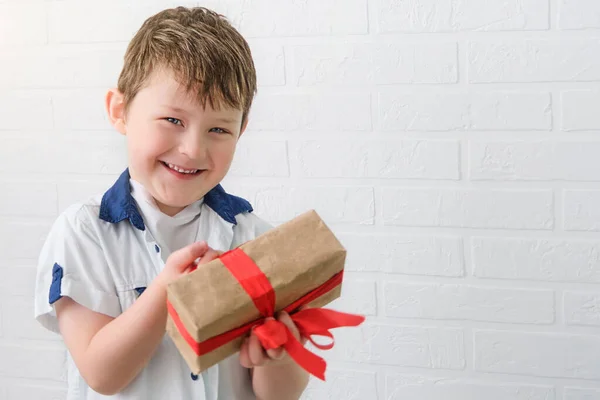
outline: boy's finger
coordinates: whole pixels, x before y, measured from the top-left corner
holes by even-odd
[[[260,366],[264,364],[268,360],[264,350],[257,336],[251,333],[248,344],[249,356],[251,362],[253,366]]]
[[[198,261],[194,263],[197,265],[200,265],[205,264],[219,257],[221,253],[221,252],[209,248],[204,254],[204,255],[199,258],[200,259],[195,261]]]
[[[277,360],[281,360],[284,356],[285,355],[283,347],[279,347],[279,348],[267,350],[267,354],[270,359]]]
[[[301,337],[300,332],[287,312],[283,311],[281,311],[278,316],[278,320],[285,325],[296,338],[299,341]]]
[[[239,360],[241,365],[246,368],[251,368],[252,364],[249,357],[248,338],[245,338],[242,343],[240,350]]]
[[[206,242],[202,241],[200,242],[196,242],[177,251],[171,254],[168,261],[170,263],[182,270],[182,271],[189,267],[190,264],[193,264],[196,259],[203,256],[208,250],[208,246]]]

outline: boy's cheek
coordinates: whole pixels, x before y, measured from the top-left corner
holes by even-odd
[[[222,148],[213,149],[212,153],[212,157],[215,163],[221,167],[228,168],[232,163],[236,149],[235,146],[226,146],[228,147],[223,146]]]

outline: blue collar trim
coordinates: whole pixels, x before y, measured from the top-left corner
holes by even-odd
[[[145,230],[145,225],[142,217],[131,194],[131,190],[129,182],[130,178],[129,170],[127,168],[120,176],[115,183],[103,196],[100,208],[99,218],[110,223],[117,223],[127,219],[135,227],[140,230]],[[219,184],[205,195],[204,199],[204,203],[218,214],[221,218],[230,223],[236,225],[237,223],[235,216],[241,213],[254,211],[251,204],[245,199],[226,193],[222,186]]]

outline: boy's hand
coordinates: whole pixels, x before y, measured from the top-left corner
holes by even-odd
[[[166,287],[171,282],[195,269],[197,265],[205,264],[219,257],[221,253],[209,247],[205,241],[196,242],[181,249],[175,252],[170,255],[162,272],[156,278],[162,286]]]
[[[280,348],[265,350],[262,346],[257,336],[252,331],[250,336],[245,338],[240,349],[240,364],[246,368],[258,367],[268,365],[279,362],[287,363],[290,359],[282,345]],[[279,313],[277,320],[285,325],[299,342],[300,341],[304,346],[307,338],[302,338],[296,326],[288,313],[283,311]]]

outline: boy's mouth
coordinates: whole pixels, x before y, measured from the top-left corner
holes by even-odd
[[[185,169],[173,164],[162,161],[160,162],[167,168],[178,173],[186,175],[195,175],[203,171],[199,169]]]

